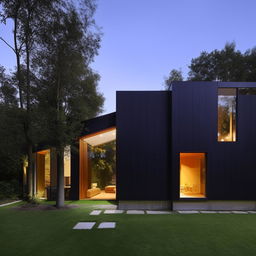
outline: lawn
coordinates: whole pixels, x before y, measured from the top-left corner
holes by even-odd
[[[94,207],[97,208],[97,204],[88,201],[79,203],[77,208],[62,210],[50,210],[46,211],[38,210],[14,210],[12,206],[4,207],[0,208],[0,255],[5,256],[12,255],[16,256],[23,255],[34,255],[39,256],[44,255],[63,256],[68,255],[73,256],[80,255],[92,256],[96,255],[123,256],[130,255],[134,256],[153,255],[186,255],[184,256],[233,255],[256,255],[256,215],[252,214],[245,215],[227,214],[198,214],[184,215],[180,214],[164,215],[129,215],[125,214],[117,215],[108,215],[90,216],[89,213]],[[94,228],[91,230],[72,230],[73,225],[81,221],[96,221],[98,225],[102,221],[117,221],[117,228],[114,230],[98,230]]]

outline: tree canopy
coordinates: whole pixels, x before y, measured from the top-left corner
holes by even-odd
[[[223,49],[219,50],[216,49],[210,52],[202,51],[198,57],[192,59],[189,66],[189,70],[187,80],[190,81],[243,81],[256,81],[256,48],[249,49],[243,53],[236,49],[236,45],[233,41],[232,43],[226,43]],[[170,73],[169,77],[165,79],[166,89],[170,89],[170,85],[172,81],[181,80],[182,77],[178,70],[173,69]]]
[[[28,155],[28,192],[29,196],[33,196],[32,161],[32,153],[40,144],[57,149],[59,159],[58,174],[59,180],[58,185],[59,191],[63,190],[63,155],[64,147],[71,144],[80,133],[81,121],[94,117],[102,111],[104,98],[98,90],[98,82],[100,77],[90,66],[98,52],[100,45],[101,34],[95,23],[94,16],[96,8],[95,0],[83,0],[74,2],[70,0],[55,0],[51,1],[45,0],[0,0],[0,17],[3,25],[8,19],[13,21],[13,31],[14,45],[10,45],[4,38],[0,38],[10,50],[14,52],[16,59],[16,65],[12,74],[6,74],[4,67],[0,67],[0,114],[2,119],[9,116],[15,118],[11,121],[20,126],[19,134],[22,138],[22,145],[19,150],[20,154],[15,155],[11,154],[13,158],[20,158],[24,155]],[[12,136],[13,130],[3,132],[0,126],[0,137],[4,134],[7,138]],[[11,110],[16,115],[9,115]],[[62,205],[64,197],[62,192]]]

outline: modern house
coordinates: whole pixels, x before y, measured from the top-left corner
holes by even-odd
[[[106,199],[117,200],[120,209],[209,209],[214,210],[237,209],[247,209],[256,210],[256,83],[234,82],[177,82],[173,84],[172,91],[118,91],[116,95],[116,112],[85,121],[76,149],[67,150],[65,174],[66,195],[71,199]],[[36,152],[37,161],[36,176],[38,193],[46,194],[45,189],[56,186],[56,175],[54,171],[54,154],[48,151]]]

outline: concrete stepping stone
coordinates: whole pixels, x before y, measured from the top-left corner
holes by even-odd
[[[127,210],[127,214],[144,214],[144,211],[142,210]]]
[[[216,211],[201,211],[199,212],[205,214],[218,213]]]
[[[248,211],[248,213],[252,214],[256,214],[256,211]]]
[[[171,211],[148,211],[150,210],[146,211],[147,214],[151,214],[152,215],[157,214],[155,215],[160,214],[171,214]]]
[[[196,214],[200,212],[198,211],[192,210],[190,211],[178,211],[178,213],[183,214]]]
[[[98,229],[114,229],[116,226],[116,222],[102,222],[98,227]]]
[[[244,211],[232,211],[232,213],[237,214],[248,214],[248,212]]]
[[[231,214],[233,212],[229,211],[218,211],[218,213],[225,214]]]
[[[72,228],[75,229],[85,229],[89,230],[87,229],[92,229],[93,227],[96,223],[97,222],[79,222]]]
[[[103,211],[101,210],[94,210],[89,214],[92,215],[98,215]]]
[[[104,214],[121,214],[125,211],[121,210],[106,210],[105,209]]]

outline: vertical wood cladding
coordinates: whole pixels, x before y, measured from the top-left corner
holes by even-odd
[[[170,156],[170,149],[171,121],[170,117],[171,97],[171,93],[166,91],[130,92],[125,91],[123,92],[117,92],[117,111],[116,115],[117,135],[117,200],[166,200],[170,199],[170,170],[169,166]]]
[[[218,117],[217,102],[218,104],[217,91],[218,87],[239,87],[239,83],[198,82],[187,82],[185,83],[176,83],[173,87],[172,112],[172,148],[173,152],[172,159],[172,191],[174,199],[179,199],[179,152],[199,152],[206,153],[207,163],[206,193],[207,199],[214,200],[256,200],[255,188],[256,172],[256,117],[255,113],[256,107],[256,95],[238,95],[237,100],[237,142],[217,142],[217,129]],[[240,87],[247,87],[246,83],[242,83]],[[250,84],[248,86],[256,86],[256,84]]]
[[[71,190],[70,199],[73,200],[79,200],[79,187],[80,189],[79,182],[80,177],[79,172],[80,172],[79,165],[79,142],[75,143],[74,144],[71,148]]]

